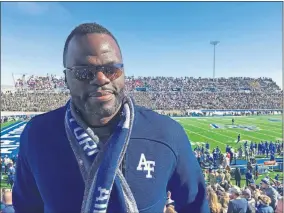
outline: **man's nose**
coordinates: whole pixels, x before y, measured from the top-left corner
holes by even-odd
[[[93,80],[90,81],[90,84],[93,84],[101,86],[106,84],[110,83],[110,80],[105,76],[103,72],[100,71],[96,73]]]

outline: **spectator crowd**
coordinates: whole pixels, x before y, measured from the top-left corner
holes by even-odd
[[[126,85],[125,92],[134,98],[135,102],[138,104],[154,110],[166,110],[207,109],[279,109],[283,108],[282,99],[283,101],[283,92],[275,82],[269,78],[243,78],[239,77],[231,78],[219,78],[215,79],[205,78],[190,78],[186,77],[182,78],[162,77],[131,77],[126,77]],[[24,76],[15,82],[16,91],[1,91],[2,101],[2,111],[29,111],[42,112],[49,111],[64,105],[69,97],[69,93],[65,86],[63,77],[57,77],[52,75],[42,76]]]
[[[251,166],[248,162],[247,171],[245,175],[246,181],[246,185],[241,187],[241,173],[238,166],[234,170],[230,167],[231,163],[230,158],[230,147],[226,147],[227,154],[222,154],[217,147],[213,149],[213,153],[218,152],[219,155],[224,155],[224,158],[228,159],[224,166],[221,162],[216,169],[209,166],[209,169],[203,168],[203,172],[207,187],[206,188],[206,195],[208,200],[211,213],[283,213],[283,178],[282,182],[277,174],[275,178],[271,178],[267,175],[261,180],[259,186],[254,182],[257,178],[256,171],[252,172]],[[17,156],[6,156],[1,159],[1,180],[3,184],[5,182],[3,176],[7,176],[6,182],[9,187],[1,189],[1,209],[2,213],[13,213],[12,193],[11,189],[14,183],[16,160],[17,162]],[[164,213],[176,213],[175,208],[175,202],[171,198],[171,193],[168,191],[164,211]],[[195,153],[203,148],[194,148]],[[210,151],[207,144],[205,150]]]
[[[241,188],[237,186],[232,184],[228,178],[229,174],[227,171],[224,173],[220,171],[216,172],[209,172],[210,179],[210,183],[207,187],[207,196],[209,203],[211,213],[283,213],[283,194],[281,194],[276,190],[278,186],[274,184],[272,179],[266,177],[261,180],[260,185],[256,185],[253,181],[248,186]]]
[[[204,145],[201,146],[197,145],[194,149],[194,153],[199,163],[202,168],[210,167],[214,168],[218,168],[221,166],[225,168],[233,163],[236,164],[236,159],[244,160],[251,163],[255,163],[255,157],[259,157],[268,158],[272,161],[275,161],[276,155],[283,157],[283,141],[279,141],[271,142],[266,141],[256,142],[252,142],[245,141],[243,145],[244,146],[240,145],[238,149],[234,150],[233,148],[228,145],[226,146],[226,150],[222,151],[218,146],[212,149],[212,152],[210,152],[210,145],[208,142]]]

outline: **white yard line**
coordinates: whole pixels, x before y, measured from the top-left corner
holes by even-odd
[[[221,136],[233,139],[237,139],[230,136],[224,135],[220,133],[213,131],[203,128],[192,125],[185,123],[181,123],[184,125],[189,126],[193,126],[193,127],[201,129],[211,133],[221,135]]]
[[[208,137],[195,132],[191,130],[184,127],[185,131],[191,133],[198,135],[205,138],[209,138],[208,139],[216,142],[224,145],[228,145],[226,144],[221,142],[214,139]]]
[[[16,124],[15,124],[12,126],[1,131],[1,134],[6,131],[12,128],[14,128],[14,127],[22,124],[26,122],[24,121],[21,122]]]

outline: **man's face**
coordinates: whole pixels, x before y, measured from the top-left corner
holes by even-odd
[[[264,189],[268,188],[268,185],[262,182],[261,183],[261,188]]]
[[[102,72],[97,72],[93,80],[78,80],[73,73],[68,70],[66,72],[66,82],[71,94],[72,101],[79,110],[82,113],[86,116],[92,116],[98,118],[98,119],[111,116],[115,114],[121,105],[124,94],[124,72],[117,78],[113,80],[107,78],[107,76]],[[66,68],[70,68],[80,66],[105,65],[110,65],[119,63],[123,63],[119,47],[111,36],[102,34],[93,33],[81,36],[74,36],[69,43],[67,52],[66,53]]]
[[[236,195],[233,193],[232,192],[229,196],[229,197],[231,200],[236,198]]]

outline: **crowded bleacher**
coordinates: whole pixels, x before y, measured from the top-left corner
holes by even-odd
[[[244,78],[240,77],[228,78],[219,78],[215,79],[209,78],[191,78],[185,77],[181,78],[163,77],[135,77],[126,77],[126,93],[133,97],[137,104],[156,110],[166,110],[207,109],[279,109],[283,108],[282,100],[283,92],[275,82],[270,78]],[[69,97],[68,91],[65,86],[64,79],[65,78],[47,74],[46,76],[23,75],[15,80],[15,91],[1,91],[2,101],[2,111],[29,111],[42,112],[49,111],[64,105]]]

